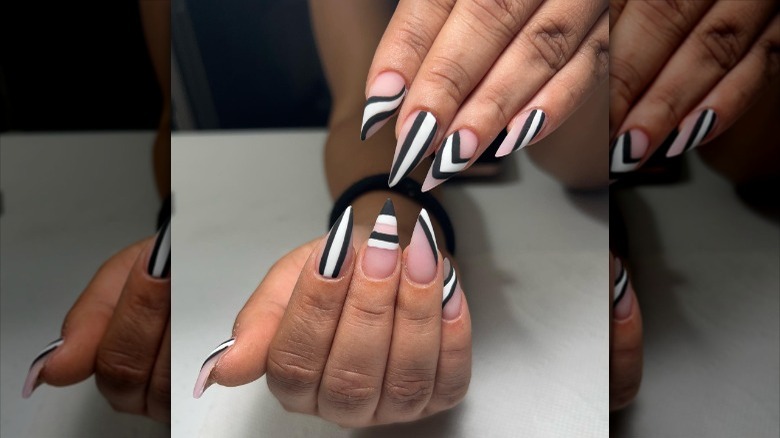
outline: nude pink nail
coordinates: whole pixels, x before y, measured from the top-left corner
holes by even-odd
[[[424,182],[422,188],[423,193],[437,186],[466,168],[470,160],[477,153],[478,141],[477,136],[470,130],[466,129],[462,129],[451,134],[446,138],[437,152],[432,165]]]
[[[226,353],[227,349],[235,343],[235,338],[230,338],[219,345],[208,355],[202,366],[196,381],[192,396],[197,399],[201,397],[207,388],[207,384],[209,383],[209,378],[211,373],[219,359]]]
[[[406,261],[406,268],[410,278],[415,282],[422,284],[427,284],[434,280],[437,271],[438,257],[438,250],[431,221],[426,210],[422,209],[418,217],[412,236]]]
[[[684,120],[679,133],[666,153],[667,158],[675,157],[699,145],[710,133],[717,122],[717,115],[713,109],[703,109],[694,117],[688,117]]]
[[[363,271],[368,277],[378,279],[384,279],[391,275],[395,270],[397,262],[399,243],[396,217],[392,201],[388,198],[381,211],[376,221],[375,225],[367,243],[367,247],[364,252],[363,261]]]
[[[546,117],[545,113],[539,109],[534,109],[526,114],[516,118],[509,130],[505,138],[499,147],[495,155],[497,157],[502,157],[528,146],[537,136],[543,127]]]
[[[388,71],[378,75],[370,87],[368,92],[369,96],[365,104],[361,129],[361,140],[366,140],[379,130],[396,112],[402,103],[407,91],[405,81],[401,75],[392,71]]]
[[[616,257],[614,258],[615,276],[613,294],[613,319],[618,320],[622,320],[628,318],[631,313],[633,294],[630,286],[627,272],[624,268],[620,259]]]
[[[33,361],[28,372],[23,388],[22,393],[23,398],[29,398],[35,389],[41,382],[39,382],[39,376],[43,368],[53,352],[65,342],[60,338],[48,344],[36,357]]]
[[[444,274],[442,307],[443,305],[442,315],[443,319],[448,320],[454,319],[459,316],[462,298],[462,291],[459,285],[457,274],[453,266],[449,260],[445,257],[444,262]]]

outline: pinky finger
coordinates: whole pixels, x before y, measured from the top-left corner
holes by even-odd
[[[600,17],[569,62],[554,76],[550,79],[509,123],[507,135],[497,150],[496,157],[503,157],[538,141],[554,131],[576,110],[607,76],[609,64],[609,36],[608,15],[605,11]],[[533,130],[529,129],[536,121],[541,113],[544,117],[540,128]]]
[[[665,153],[666,158],[674,157],[709,141],[715,138],[725,131],[745,113],[761,96],[764,89],[780,72],[780,19],[779,14],[769,24],[767,28],[743,59],[720,81],[697,107],[682,122],[676,137]]]

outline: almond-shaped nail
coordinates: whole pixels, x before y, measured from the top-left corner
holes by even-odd
[[[353,212],[350,205],[336,221],[329,232],[327,240],[320,257],[320,261],[318,271],[321,276],[328,278],[337,278],[341,272],[343,264],[351,247],[353,222]]]
[[[641,130],[633,129],[623,133],[616,138],[611,148],[610,155],[610,178],[616,178],[621,174],[633,171],[638,168],[648,149],[648,138]]]
[[[411,280],[421,284],[428,284],[435,278],[438,261],[438,250],[433,227],[426,210],[422,209],[419,215],[412,235],[407,257],[406,262],[406,268]]]
[[[444,320],[451,320],[456,318],[460,312],[462,296],[462,291],[459,285],[457,274],[452,264],[446,257],[444,260],[444,271],[445,275],[443,283],[442,316]]]
[[[684,121],[676,138],[666,153],[667,158],[675,157],[699,145],[713,129],[717,121],[717,115],[713,109],[704,109],[695,117],[687,117]]]
[[[630,316],[631,308],[631,294],[628,289],[629,283],[628,275],[620,259],[616,257],[614,258],[615,274],[613,297],[613,318],[617,320],[621,320]]]
[[[438,125],[436,119],[432,113],[425,111],[417,111],[409,116],[403,127],[396,147],[396,151],[388,183],[390,187],[394,186],[402,179],[412,172],[424,157],[431,144],[436,133]]]
[[[388,198],[383,207],[377,219],[374,227],[369,237],[366,249],[363,256],[363,271],[368,277],[376,279],[383,279],[388,277],[395,271],[398,255],[399,241],[397,229],[397,221],[392,201]]]
[[[58,338],[58,339],[48,344],[36,357],[32,362],[30,367],[23,387],[22,394],[23,399],[29,398],[35,389],[41,382],[39,382],[39,375],[51,354],[60,346],[64,343],[62,338]]]
[[[466,129],[462,129],[451,134],[445,139],[435,156],[433,163],[423,184],[422,189],[423,193],[437,186],[466,168],[469,161],[477,153],[478,140],[476,135],[470,130]]]
[[[193,397],[197,399],[201,397],[207,388],[209,381],[210,375],[218,360],[222,357],[229,347],[235,343],[235,338],[230,338],[220,344],[208,355],[201,368],[194,387],[193,393]]]
[[[368,92],[369,96],[365,104],[361,128],[361,140],[366,140],[379,130],[396,112],[402,103],[407,91],[404,79],[401,75],[395,72],[385,72],[378,75],[370,87]]]
[[[540,132],[546,118],[546,114],[540,109],[534,109],[525,115],[518,117],[509,129],[505,138],[499,147],[495,155],[497,157],[502,157],[508,155],[529,145]]]
[[[153,277],[158,278],[164,278],[169,276],[170,272],[171,242],[171,235],[170,218],[167,218],[160,228],[157,235],[149,260],[148,269],[148,274]]]

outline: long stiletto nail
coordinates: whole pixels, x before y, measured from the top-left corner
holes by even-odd
[[[63,344],[63,338],[58,338],[58,339],[48,344],[36,357],[32,362],[30,367],[23,387],[22,394],[22,398],[29,398],[34,390],[39,384],[38,380],[40,373],[51,354],[57,348]]]
[[[613,308],[622,299],[625,294],[627,288],[628,282],[628,278],[627,273],[623,267],[622,262],[616,256],[614,259],[615,271],[615,275],[613,295]]]
[[[448,303],[454,294],[456,289],[458,285],[457,275],[455,271],[454,267],[446,257],[444,260],[444,272],[446,273],[445,278],[443,283],[443,287],[442,308]]]
[[[704,138],[712,131],[717,121],[717,115],[713,109],[705,109],[695,118],[687,118],[680,130],[679,134],[675,139],[666,154],[667,158],[675,157],[699,145]]]
[[[328,278],[337,278],[341,270],[342,266],[351,245],[353,221],[353,215],[352,208],[350,205],[336,221],[330,231],[320,259],[319,268],[319,274]]]
[[[497,157],[502,157],[521,149],[529,145],[542,129],[546,115],[541,109],[534,109],[525,116],[517,118],[499,147],[495,155]]]
[[[361,140],[366,140],[381,128],[396,112],[402,103],[407,91],[403,77],[399,74],[394,72],[384,72],[377,76],[369,90],[369,97],[365,103],[362,123],[361,128]]]
[[[612,145],[610,153],[610,179],[615,178],[624,173],[633,171],[638,168],[648,148],[648,138],[642,131],[634,129],[625,132],[616,138]]]
[[[374,227],[369,237],[366,249],[363,256],[363,271],[369,278],[382,279],[386,278],[394,272],[397,262],[398,255],[399,241],[397,230],[397,222],[392,201],[388,198],[383,207],[377,219]]]
[[[430,282],[435,278],[438,261],[438,250],[434,232],[430,219],[426,210],[422,209],[418,217],[412,236],[406,262],[409,275],[413,281],[422,284],[426,284]]]
[[[423,192],[427,191],[437,186],[464,169],[477,150],[478,141],[476,136],[471,130],[463,129],[450,134],[445,140],[437,152],[432,165],[422,187]]]
[[[200,398],[205,391],[211,373],[217,362],[227,350],[231,346],[235,343],[235,338],[231,338],[219,344],[208,356],[201,367],[193,392],[193,397],[197,399]]]
[[[394,158],[388,183],[390,187],[394,186],[402,179],[406,176],[420,163],[429,147],[437,131],[438,124],[432,113],[425,111],[419,111],[407,119],[403,130],[408,130],[399,140],[396,149],[396,155]]]
[[[168,276],[170,271],[171,241],[171,236],[170,217],[162,225],[158,234],[152,251],[150,257],[148,267],[148,274],[156,278],[163,278]]]

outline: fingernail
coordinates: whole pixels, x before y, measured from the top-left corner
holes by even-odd
[[[437,131],[437,122],[432,113],[425,111],[417,111],[408,118],[402,129],[401,134],[396,149],[396,154],[392,166],[388,184],[391,187],[395,186],[398,182],[406,176],[420,163],[429,147]]]
[[[40,373],[51,354],[57,348],[63,344],[63,338],[58,338],[58,339],[50,343],[36,356],[31,365],[23,387],[22,394],[23,399],[29,398],[34,390],[41,382],[38,381]]]
[[[630,316],[631,306],[631,295],[628,291],[628,277],[627,272],[624,268],[622,263],[619,258],[614,257],[615,277],[613,295],[613,318],[616,320],[621,320]]]
[[[499,147],[496,153],[495,157],[502,157],[510,154],[529,145],[542,129],[546,115],[541,109],[534,109],[525,115],[517,118],[514,123],[509,129],[507,135]]]
[[[667,158],[675,157],[699,145],[704,138],[712,131],[717,121],[717,115],[713,109],[703,109],[696,118],[689,117],[685,119],[679,133],[666,154]]]
[[[351,245],[353,221],[353,214],[351,205],[338,218],[329,232],[326,244],[320,257],[319,270],[319,274],[327,278],[334,278],[338,277]]]
[[[366,140],[381,128],[395,113],[402,103],[407,91],[404,79],[401,75],[395,72],[384,72],[376,77],[368,92],[369,96],[365,104],[361,129],[361,140]]]
[[[369,237],[363,259],[363,270],[368,277],[378,279],[385,279],[395,271],[398,256],[399,240],[397,230],[397,222],[392,201],[388,198],[377,218],[375,225],[372,232]]]
[[[471,131],[467,129],[462,129],[451,134],[446,138],[437,152],[432,165],[422,187],[423,192],[427,191],[437,186],[464,169],[472,157],[476,154],[478,142],[477,136]]]
[[[235,338],[231,338],[217,346],[208,356],[204,362],[197,378],[193,392],[193,397],[197,399],[200,398],[207,388],[207,386],[210,375],[218,360],[222,357],[229,347],[235,343]]]
[[[418,217],[412,236],[406,262],[408,274],[412,280],[420,284],[428,284],[435,278],[438,259],[438,250],[432,225],[426,209],[422,209]]]
[[[459,285],[456,272],[453,265],[446,257],[444,260],[444,266],[445,278],[443,284],[442,315],[443,319],[448,320],[454,319],[459,315],[460,311],[462,296],[462,291]]]
[[[168,277],[170,272],[171,238],[170,217],[163,224],[158,232],[150,257],[148,267],[148,274],[153,277],[158,278]]]
[[[616,138],[612,145],[610,153],[610,178],[614,178],[623,173],[634,171],[639,165],[647,151],[648,145],[648,137],[640,130],[634,129],[625,132]]]

